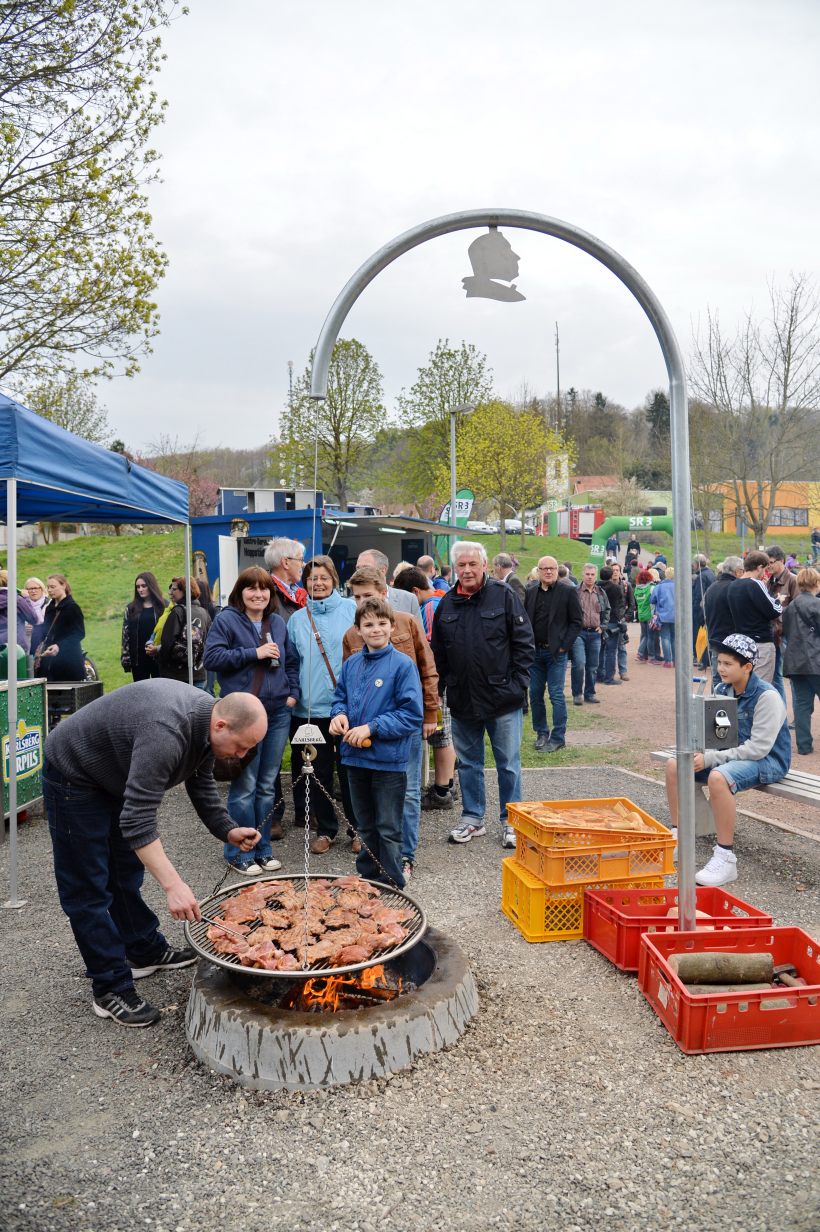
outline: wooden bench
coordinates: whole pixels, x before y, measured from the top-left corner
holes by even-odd
[[[784,778],[775,783],[758,786],[754,790],[820,808],[820,776],[791,769]],[[700,837],[714,833],[714,825],[712,812],[704,792],[704,785],[697,785],[698,789],[695,794],[696,824],[696,835]],[[677,755],[674,749],[652,751],[651,757],[653,761],[664,763]]]

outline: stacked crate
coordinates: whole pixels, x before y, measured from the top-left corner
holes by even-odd
[[[626,798],[519,803],[508,805],[508,821],[516,833],[516,853],[502,862],[502,910],[530,943],[581,938],[583,931],[584,893],[587,888],[621,888],[662,889],[665,875],[674,873],[673,854],[674,840],[669,830]],[[606,815],[617,808],[638,815],[646,828],[640,831],[591,828],[572,824],[573,809],[598,809]],[[533,813],[546,808],[565,817],[565,824],[551,824]]]

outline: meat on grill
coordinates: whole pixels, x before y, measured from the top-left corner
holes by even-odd
[[[242,934],[241,938],[232,936],[213,923],[206,934],[215,952],[238,957],[243,967],[271,970],[296,970],[303,965],[307,940],[307,963],[324,960],[331,966],[363,962],[379,951],[391,948],[408,938],[409,930],[401,925],[415,918],[411,907],[389,907],[379,903],[380,891],[358,877],[348,876],[332,880],[322,879],[309,883],[307,925],[305,918],[305,896],[291,882],[263,883],[243,888],[223,902],[221,919],[229,929]]]

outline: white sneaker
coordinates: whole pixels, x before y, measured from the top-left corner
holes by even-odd
[[[675,841],[675,844],[672,855],[673,863],[677,864],[678,858],[678,845],[677,841],[678,837],[678,832],[676,827],[670,827],[670,832]]]
[[[279,870],[282,866],[282,862],[272,856],[270,857],[256,857],[255,862],[263,871],[272,872]]]
[[[481,822],[477,823],[468,818],[462,820],[460,824],[453,829],[450,834],[449,839],[450,843],[466,843],[470,841],[475,837],[485,836],[486,828]]]
[[[706,866],[696,874],[695,880],[699,885],[719,887],[728,884],[737,880],[737,862],[735,853],[716,845],[714,849],[712,857]]]
[[[516,834],[514,830],[511,826],[508,825],[504,827],[502,839],[502,847],[506,849],[515,849],[516,845]]]

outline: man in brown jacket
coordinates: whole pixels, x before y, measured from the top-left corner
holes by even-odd
[[[407,785],[402,827],[402,859],[405,884],[412,877],[419,834],[421,807],[421,767],[423,739],[435,732],[439,702],[438,676],[433,655],[421,624],[412,616],[400,611],[395,611],[396,622],[391,641],[395,648],[411,658],[419,671],[422,690],[424,714],[423,724],[412,744],[407,766]],[[379,568],[362,566],[355,571],[348,583],[350,593],[357,603],[372,597],[387,599],[387,583]],[[364,643],[357,627],[353,625],[345,634],[343,640],[343,659],[362,649]]]

